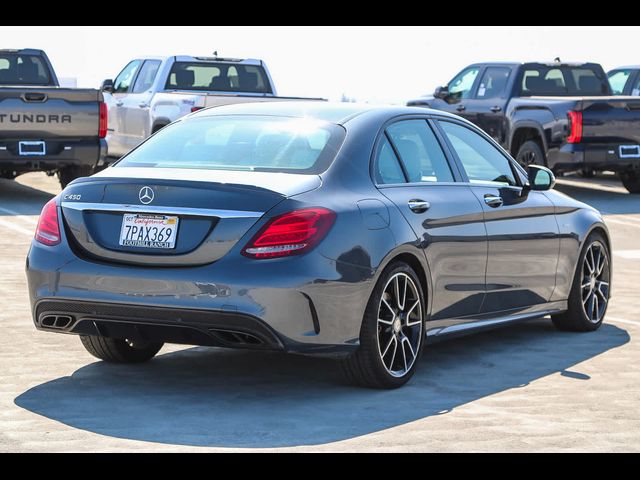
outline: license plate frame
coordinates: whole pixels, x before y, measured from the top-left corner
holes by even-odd
[[[19,156],[46,156],[46,143],[43,141],[19,141],[18,146]]]
[[[618,150],[618,154],[619,158],[640,158],[640,145],[620,145]]]
[[[119,244],[121,247],[136,248],[153,251],[172,250],[176,248],[178,230],[180,217],[169,215],[134,213],[125,213],[122,218],[121,228],[119,238]]]

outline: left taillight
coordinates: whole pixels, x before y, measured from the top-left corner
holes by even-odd
[[[55,197],[47,203],[43,208],[37,226],[35,236],[35,240],[45,245],[50,246],[58,245],[61,240],[57,204]]]
[[[294,211],[275,217],[262,227],[258,232],[244,248],[241,253],[249,258],[260,259],[282,257],[300,254],[310,250],[324,238],[335,221],[336,215],[333,211],[323,208],[307,208]]]
[[[108,116],[108,111],[107,106],[105,102],[99,102],[99,138],[105,138],[107,134]]]

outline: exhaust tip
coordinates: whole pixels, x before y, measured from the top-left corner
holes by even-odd
[[[73,321],[73,317],[66,315],[46,315],[42,317],[40,324],[43,328],[60,329],[64,329],[71,325]]]

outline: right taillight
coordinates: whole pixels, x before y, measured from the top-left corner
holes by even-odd
[[[108,111],[107,106],[105,102],[99,102],[99,138],[105,138],[107,134],[108,120]]]
[[[583,121],[582,112],[570,111],[567,113],[569,120],[569,134],[567,138],[567,143],[580,143],[582,139],[583,127]]]
[[[335,221],[336,214],[332,211],[324,208],[306,208],[283,214],[272,219],[264,226],[260,230],[242,250],[242,254],[250,258],[262,259],[289,256],[303,253],[311,249],[323,239]]]
[[[61,240],[56,197],[47,203],[43,208],[37,225],[35,236],[35,240],[45,245],[50,246],[58,245]]]

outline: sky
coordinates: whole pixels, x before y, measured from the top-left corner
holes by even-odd
[[[562,27],[510,26],[488,27],[453,26],[421,27],[238,27],[220,26],[136,27],[84,26],[47,27],[37,26],[0,26],[0,48],[40,48],[47,52],[59,77],[75,78],[79,87],[98,87],[104,78],[114,78],[130,59],[147,55],[179,55],[210,56],[216,49],[221,56],[262,59],[267,62],[279,95],[321,97],[337,101],[344,95],[357,100],[378,103],[403,103],[408,99],[432,92],[436,86],[445,84],[466,65],[476,62],[505,60],[526,61],[539,60],[550,61],[559,56],[563,60],[600,62],[607,71],[617,66],[640,63],[640,58],[633,54],[640,32],[640,27]]]

